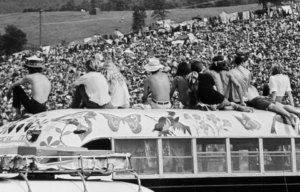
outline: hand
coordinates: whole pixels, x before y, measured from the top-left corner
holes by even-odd
[[[243,102],[241,102],[240,105],[244,106],[248,106]]]

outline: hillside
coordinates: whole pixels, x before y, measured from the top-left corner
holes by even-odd
[[[129,33],[132,23],[132,11],[110,11],[108,12],[102,12],[98,15],[92,16],[85,12],[44,12],[42,15],[42,20],[43,24],[42,29],[42,45],[54,45],[59,43],[63,40],[68,42],[81,39],[92,36],[95,34],[110,34],[117,28],[124,33]],[[3,34],[5,26],[13,24],[22,29],[27,35],[29,45],[39,45],[39,13],[18,13],[8,15],[0,16],[0,33]],[[203,17],[209,17],[217,15],[223,11],[230,12],[249,10],[256,10],[260,8],[257,4],[250,5],[214,8],[192,9],[171,9],[168,17],[176,22],[180,22],[188,20],[195,16],[199,15]],[[147,15],[146,24],[148,25],[154,22],[151,18],[152,11],[147,11]],[[123,16],[125,22],[121,23],[120,21]]]

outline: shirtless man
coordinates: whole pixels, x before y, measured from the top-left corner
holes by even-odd
[[[22,104],[26,112],[30,113],[35,114],[46,111],[47,109],[45,103],[48,99],[49,94],[51,89],[51,83],[45,75],[41,74],[44,65],[39,64],[37,59],[34,61],[26,61],[31,63],[23,65],[28,69],[29,73],[28,75],[16,82],[11,85],[8,90],[7,95],[8,101],[11,97],[11,93],[13,92],[13,107],[15,110],[16,116],[15,114],[14,120],[22,118],[21,109],[21,104]],[[31,88],[32,98],[29,98],[21,87],[20,85],[23,85],[27,83],[31,84]]]
[[[167,74],[161,71],[161,70],[164,66],[160,64],[160,63],[159,59],[155,58],[150,58],[148,64],[144,66],[146,70],[151,73],[151,77],[150,75],[144,82],[144,94],[142,98],[143,103],[148,102],[151,106],[152,109],[169,109],[171,106],[170,99],[169,94],[170,96],[170,82]],[[152,91],[152,99],[148,101],[148,96]]]

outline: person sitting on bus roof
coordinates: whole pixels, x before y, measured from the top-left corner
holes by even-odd
[[[185,62],[183,62],[178,65],[178,66],[176,74],[173,80],[170,94],[170,98],[172,98],[175,91],[177,88],[178,94],[178,99],[184,106],[184,108],[189,108],[189,102],[190,104],[188,90],[189,92],[189,87],[186,76],[190,73],[190,69],[189,65]]]
[[[129,103],[130,97],[128,89],[126,80],[112,60],[107,60],[104,64],[101,70],[102,75],[103,74],[107,81],[109,86],[109,93],[111,97],[111,100],[112,108],[129,108],[130,104]]]
[[[157,58],[150,58],[148,63],[144,68],[152,74],[149,77],[144,80],[144,93],[142,99],[143,103],[149,102],[152,109],[167,109],[171,108],[170,95],[170,83],[168,75],[164,72],[162,70],[163,66]],[[152,91],[152,99],[148,101],[148,96]]]
[[[75,82],[70,85],[70,88],[75,88],[76,86],[76,90],[74,94],[71,108],[99,108],[97,109],[105,108],[109,108],[111,99],[109,94],[109,90],[107,82],[104,76],[99,72],[98,73],[100,66],[99,68],[100,63],[94,60],[88,60],[85,64],[86,72],[88,72],[84,75],[80,77]]]
[[[240,90],[237,90],[237,87],[233,85],[233,86],[229,87],[231,88],[231,93],[229,99],[234,102],[236,103],[247,102],[248,99],[247,98],[248,87],[250,86],[251,78],[251,73],[246,67],[248,66],[249,62],[246,53],[239,51],[236,56],[234,61],[236,65],[236,67],[230,70],[230,72],[234,77],[240,85],[243,101],[241,101],[241,99]]]
[[[221,78],[222,77],[218,76],[218,83],[217,81],[216,83],[213,77],[215,75],[219,75],[220,70],[221,71],[225,69],[224,68],[226,65],[226,61],[225,61],[223,56],[217,56],[213,59],[213,63],[210,68],[210,72],[198,75],[198,95],[201,102],[205,104],[210,105],[210,108],[220,109],[224,109],[224,108],[228,109],[231,108],[238,111],[249,112],[250,112],[254,111],[250,108],[237,104],[228,101],[228,100],[223,94],[218,91],[220,88],[224,93],[223,84],[221,80]],[[233,76],[232,76],[228,73],[228,77],[239,90],[239,85],[236,81]],[[217,90],[213,87],[217,86]],[[241,97],[242,102],[243,98]],[[240,90],[240,94],[241,96],[241,92]]]
[[[260,96],[257,90],[254,86],[250,86],[248,90],[248,98],[249,100],[248,105],[256,109],[268,111],[271,111],[288,118],[292,124],[293,128],[295,126],[296,122],[296,117],[295,117],[291,114],[294,114],[298,116],[300,119],[300,111],[298,110],[294,107],[290,105],[284,105],[279,102],[273,101],[273,99],[268,96]],[[268,95],[266,89],[268,89],[268,87],[266,86],[264,86],[264,94]]]
[[[14,83],[10,86],[7,92],[7,97],[9,101],[11,96],[11,92],[13,92],[13,105],[12,105],[15,110],[15,115],[13,119],[16,120],[22,118],[21,107],[21,103],[25,109],[26,113],[36,114],[47,110],[46,104],[45,104],[48,99],[50,92],[51,88],[51,84],[49,80],[46,76],[41,73],[44,67],[40,62],[42,61],[36,57],[36,60],[28,60],[24,67],[28,69],[29,73],[25,77]],[[31,84],[31,88],[32,98],[29,98],[21,86],[27,83]]]
[[[271,96],[272,96],[272,100],[275,101],[282,103],[283,98],[286,92],[288,94],[290,102],[291,105],[294,106],[294,98],[293,100],[291,85],[290,80],[288,76],[282,74],[283,67],[279,64],[274,64],[271,69],[272,73],[272,75],[269,80],[269,84]]]

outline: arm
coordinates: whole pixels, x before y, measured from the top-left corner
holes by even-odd
[[[271,94],[271,99],[274,101],[276,101],[277,92],[275,91],[274,90]]]
[[[278,89],[276,83],[275,83],[273,78],[271,75],[269,82],[269,86],[270,90],[271,98],[273,101],[276,101],[276,98]]]
[[[70,85],[71,90],[72,89],[80,85],[85,83],[86,79],[85,76],[86,75],[82,76]]]
[[[147,79],[144,81],[144,93],[142,99],[142,101],[144,104],[147,100],[149,93],[149,87]]]
[[[296,106],[294,104],[294,100],[291,92],[292,91],[287,92],[290,102],[292,106]]]
[[[247,104],[244,103],[242,90],[240,85],[236,79],[232,74],[228,74],[228,76],[231,82],[232,82],[236,89],[238,93],[240,100],[240,104],[244,106]]]
[[[177,87],[176,82],[176,77],[175,77],[172,83],[171,89],[170,92],[170,98],[172,98],[175,91]]]
[[[14,87],[22,85],[28,82],[29,82],[30,78],[29,80],[28,76],[25,76],[25,77],[19,80],[13,84],[9,87],[6,96],[7,94],[7,99],[9,100],[11,96],[11,93]]]
[[[289,78],[288,79],[288,86],[286,91],[288,95],[290,102],[291,105],[294,106],[294,101],[292,93],[291,84]]]

